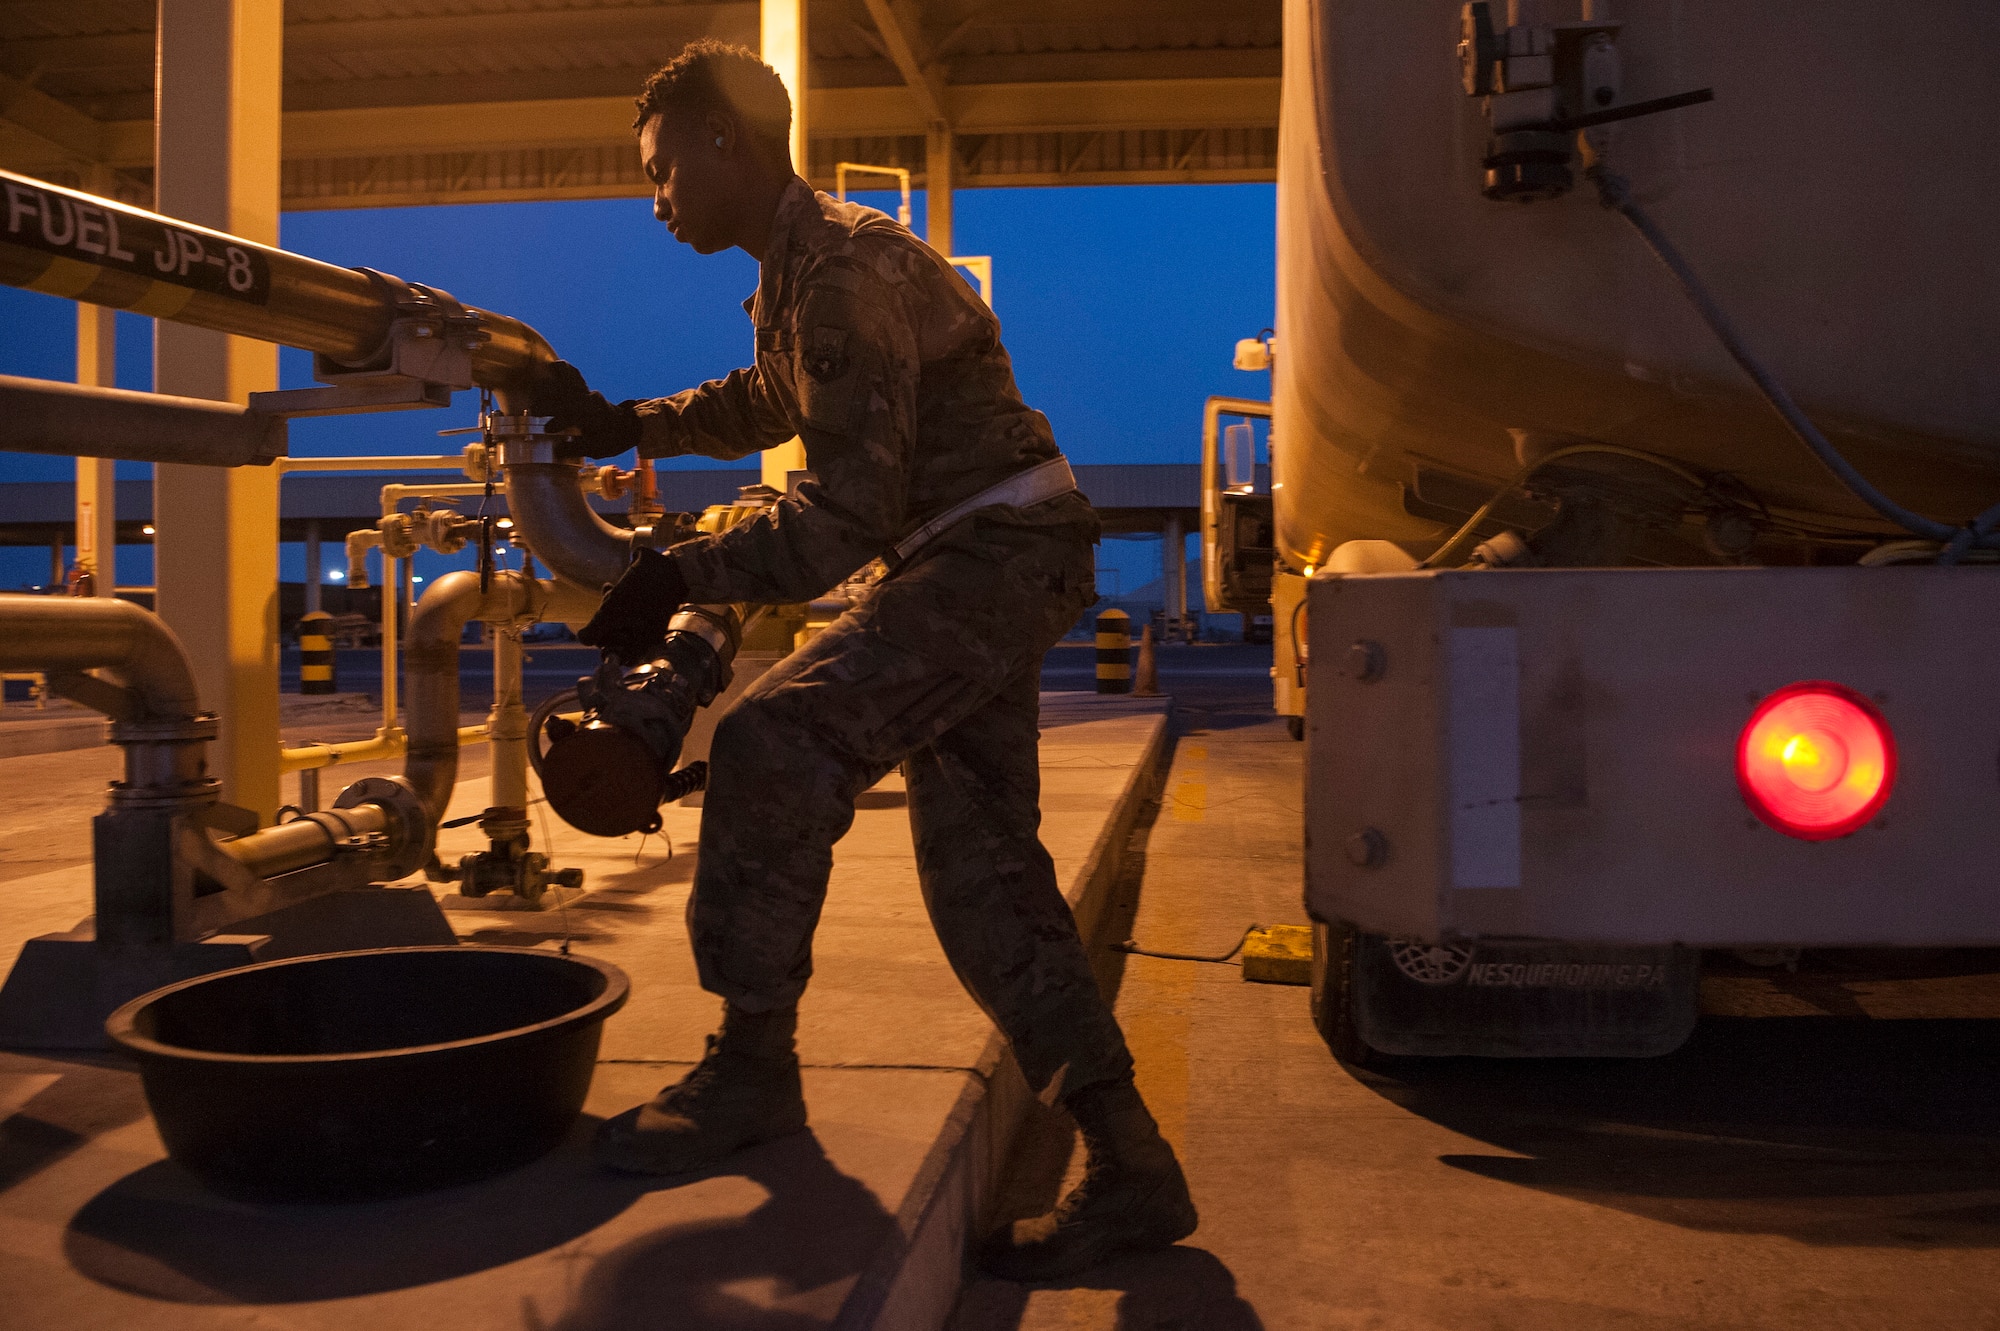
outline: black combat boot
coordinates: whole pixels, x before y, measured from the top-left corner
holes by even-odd
[[[649,1174],[674,1174],[706,1167],[747,1146],[803,1130],[808,1120],[795,1049],[796,1006],[757,1014],[726,1004],[721,1033],[707,1037],[706,1057],[682,1079],[648,1102],[601,1124],[593,1149],[598,1162],[621,1171]]]
[[[1064,1102],[1077,1121],[1087,1152],[1085,1176],[1047,1216],[1017,1221],[989,1236],[980,1249],[979,1263],[988,1274],[1025,1283],[1071,1277],[1118,1253],[1165,1248],[1195,1232],[1198,1216],[1176,1158],[1129,1078],[1082,1087]]]

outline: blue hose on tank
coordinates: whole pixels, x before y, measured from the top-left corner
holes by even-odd
[[[1848,489],[1884,518],[1921,537],[1943,544],[1937,563],[1954,564],[1971,548],[2000,548],[1994,529],[2000,526],[2000,503],[1960,527],[1938,522],[1895,503],[1862,475],[1823,435],[1767,368],[1754,356],[1697,275],[1651,217],[1632,198],[1629,182],[1598,164],[1585,172],[1598,189],[1601,204],[1625,216],[1681,286],[1682,290],[1721,343],[1791,430]]]

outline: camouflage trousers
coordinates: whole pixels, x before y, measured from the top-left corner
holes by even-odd
[[[702,986],[747,1010],[768,1010],[798,1001],[812,972],[812,939],[827,890],[834,845],[852,824],[856,797],[900,765],[906,780],[921,892],[939,940],[958,978],[1010,1042],[1026,1079],[1039,1093],[1062,1072],[1062,1091],[1130,1074],[1131,1060],[1115,1018],[1099,992],[1048,853],[1039,840],[1038,693],[1041,658],[1093,599],[1090,545],[1072,532],[989,527],[975,518],[972,527],[878,586],[867,599],[754,683],[720,720],[711,747],[696,880],[688,908],[689,929]]]

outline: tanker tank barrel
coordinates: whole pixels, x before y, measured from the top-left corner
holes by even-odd
[[[365,269],[344,268],[102,198],[0,170],[0,283],[315,352],[334,370],[389,369],[397,323],[427,324],[470,352],[467,384],[506,392],[526,389],[537,366],[556,359],[546,341],[533,328],[513,318],[459,305],[448,294]]]

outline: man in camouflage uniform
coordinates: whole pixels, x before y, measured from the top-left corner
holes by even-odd
[[[1100,529],[1087,500],[1072,488],[1032,503],[984,506],[912,551],[859,604],[753,684],[722,718],[714,736],[689,928],[703,986],[726,999],[722,1029],[689,1077],[603,1127],[598,1155],[622,1170],[679,1173],[806,1124],[793,1036],[835,844],[851,824],[856,797],[900,765],[906,778],[922,895],[955,973],[1008,1039],[1029,1085],[1057,1092],[1082,1127],[1091,1162],[1084,1182],[1052,1214],[993,1235],[982,1256],[994,1273],[1028,1279],[1069,1275],[1116,1251],[1169,1245],[1192,1232],[1196,1217],[1179,1166],[1133,1087],[1131,1055],[1095,983],[1048,854],[1039,841],[1038,690],[1041,658],[1094,600],[1092,548]],[[994,316],[946,261],[885,215],[816,193],[790,168],[788,99],[778,76],[749,52],[704,41],[652,77],[640,102],[641,147],[662,222],[703,254],[737,245],[759,259],[754,366],[665,399],[610,404],[559,364],[534,404],[553,430],[576,430],[590,453],[735,458],[800,437],[811,477],[768,510],[725,532],[638,557],[581,637],[628,661],[643,659],[680,603],[809,601],[972,496],[1059,456],[1047,419],[1021,401]]]

